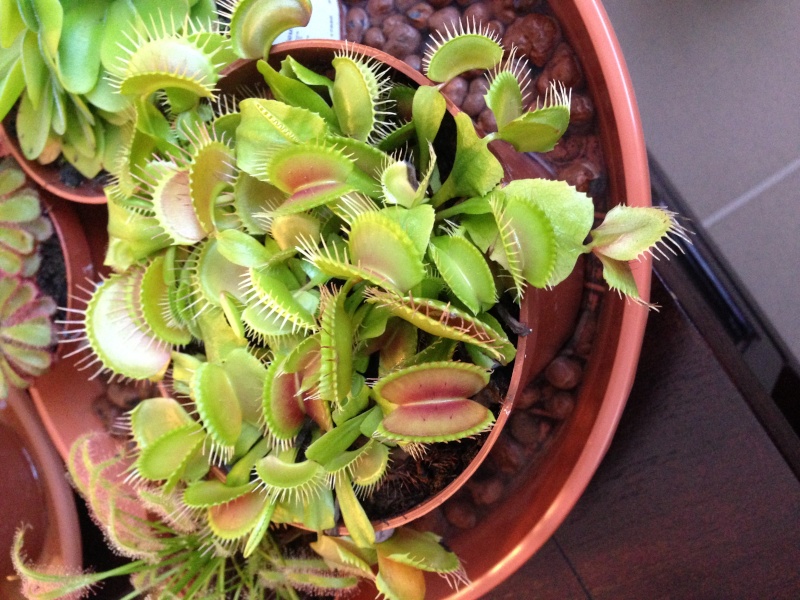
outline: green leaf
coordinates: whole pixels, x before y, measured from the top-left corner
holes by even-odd
[[[242,58],[265,58],[275,38],[286,30],[307,25],[311,14],[311,2],[307,0],[243,0],[236,3],[230,21],[230,34],[234,51]]]
[[[559,90],[554,83],[546,94],[543,106],[525,113],[502,125],[498,122],[497,138],[510,142],[518,152],[546,152],[552,150],[563,135],[569,125],[570,109],[570,95],[564,90],[563,85]]]
[[[100,52],[105,18],[108,2],[104,0],[91,0],[69,5],[64,14],[64,30],[68,34],[61,36],[58,51],[61,81],[67,91],[77,94],[86,94],[96,86],[100,72]]]
[[[21,55],[27,93],[35,109],[38,108],[39,102],[46,86],[50,85],[50,72],[41,55],[38,37],[33,31],[27,30],[24,35],[22,41]]]
[[[422,280],[425,274],[422,258],[410,236],[397,223],[381,213],[363,213],[355,218],[351,224],[349,240],[349,248],[352,261],[362,269],[377,276],[393,288],[402,292],[408,291]]]
[[[375,542],[375,533],[372,525],[363,508],[356,497],[349,479],[346,475],[336,479],[335,490],[344,522],[353,541],[359,548],[371,548]]]
[[[231,262],[244,267],[253,268],[257,268],[263,266],[268,263],[271,257],[271,253],[259,242],[253,237],[240,230],[234,229],[228,229],[217,233],[217,248],[221,255]]]
[[[457,144],[455,160],[452,170],[440,189],[436,193],[432,200],[432,206],[437,207],[453,197],[460,196],[483,196],[494,188],[502,179],[504,174],[502,165],[488,148],[488,140],[479,137],[469,116],[465,113],[458,113],[455,118],[457,129]]]
[[[336,124],[336,117],[333,110],[319,94],[310,87],[301,81],[286,76],[275,70],[265,60],[258,60],[257,69],[261,73],[276,99],[287,104],[309,110],[324,118],[327,123],[331,125]]]
[[[590,246],[594,253],[619,261],[635,260],[665,238],[669,233],[674,231],[681,237],[683,233],[676,223],[673,214],[661,208],[655,207],[632,207],[618,204],[608,212],[600,225],[591,232],[592,239]]]
[[[428,78],[435,82],[440,83],[446,82],[461,74],[474,69],[487,70],[492,69],[500,63],[504,52],[500,43],[495,39],[477,32],[463,32],[439,42],[436,48],[425,57],[423,68]]]
[[[196,370],[192,382],[192,396],[194,400],[200,417],[212,441],[219,445],[224,453],[231,452],[238,439],[242,429],[242,413],[234,388],[223,367],[209,362],[201,364]]]
[[[491,271],[482,254],[470,241],[463,237],[455,236],[439,236],[431,239],[429,252],[440,274],[454,294],[474,315],[491,308],[497,301],[497,293]]]
[[[22,59],[16,59],[6,73],[4,77],[0,77],[0,119],[4,119],[7,114],[17,101],[24,90],[26,85]]]
[[[492,198],[492,207],[500,233],[500,247],[496,248],[492,257],[503,265],[513,277],[519,298],[523,295],[525,282],[539,288],[547,286],[555,267],[556,257],[556,239],[553,227],[545,212],[525,196],[513,196],[505,197],[501,192]]]
[[[417,137],[419,150],[419,161],[418,168],[423,173],[432,166],[430,147],[433,143],[439,130],[447,108],[446,100],[437,87],[433,86],[420,86],[414,94],[412,105],[413,122]]]
[[[34,107],[27,93],[23,94],[19,106],[16,122],[17,136],[24,155],[28,160],[36,160],[42,152],[47,142],[50,131],[51,121],[53,114],[53,87],[48,85],[44,88],[38,110]]]
[[[255,176],[263,166],[263,149],[282,145],[313,141],[322,138],[327,131],[326,122],[317,114],[302,108],[292,107],[278,101],[253,98],[248,98],[240,102],[241,122],[236,131],[237,155],[237,165],[244,171]]]
[[[547,282],[547,286],[555,286],[572,273],[578,256],[586,252],[584,243],[594,222],[594,205],[590,197],[564,182],[540,179],[515,180],[497,192],[506,198],[519,197],[531,202],[544,212],[552,225],[556,244],[556,258],[553,270]]]
[[[4,23],[0,30],[0,48],[4,49],[9,48],[17,37],[26,27],[16,3],[15,0],[0,0],[0,23]]]
[[[523,105],[523,97],[519,81],[513,72],[506,70],[498,73],[491,81],[489,88],[484,96],[487,106],[495,116],[498,128],[502,129],[505,125],[522,115]]]

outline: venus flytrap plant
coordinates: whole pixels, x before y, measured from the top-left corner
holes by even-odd
[[[663,240],[685,236],[672,215],[658,209],[614,208],[596,228],[592,200],[563,182],[539,180],[504,181],[503,166],[489,147],[497,139],[523,152],[550,150],[569,124],[569,93],[557,84],[531,109],[519,62],[475,24],[441,39],[424,60],[428,76],[438,84],[473,68],[492,72],[486,104],[497,114],[498,132],[483,136],[465,113],[453,116],[456,139],[452,160],[439,162],[446,103],[437,86],[395,87],[384,68],[348,45],[317,73],[288,57],[278,68],[262,59],[256,65],[272,94],[245,98],[216,115],[209,109],[223,46],[163,26],[140,33],[127,68],[116,73],[121,91],[146,90],[134,103],[136,116],[117,183],[109,187],[109,265],[116,271],[91,294],[84,318],[86,362],[122,378],[161,380],[170,373],[176,397],[145,399],[130,416],[134,451],[126,472],[135,494],[147,496],[168,548],[190,535],[186,547],[204,555],[168,572],[139,562],[148,576],[135,580],[142,586],[177,594],[180,581],[193,595],[213,581],[230,597],[257,589],[306,590],[327,587],[333,595],[363,577],[372,580],[383,598],[423,598],[423,571],[437,572],[457,583],[466,580],[458,559],[429,534],[398,530],[387,539],[378,534],[361,501],[385,483],[395,456],[423,456],[429,445],[475,437],[493,426],[495,414],[477,399],[497,366],[511,364],[517,352],[495,307],[508,288],[520,301],[529,287],[551,288],[569,276],[581,254],[593,253],[602,261],[609,287],[639,298],[628,263]],[[300,24],[308,17],[304,3],[256,1],[231,4],[231,47],[242,56],[265,56],[278,26],[262,27],[262,16],[286,9],[286,23]],[[317,535],[311,547],[320,558],[287,558],[273,524],[297,524]],[[179,55],[190,61],[188,71],[169,69]],[[348,538],[328,534],[343,522]],[[224,573],[236,573],[235,583],[218,583]],[[152,77],[142,65],[162,65]]]

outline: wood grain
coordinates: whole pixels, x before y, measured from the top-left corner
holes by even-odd
[[[488,598],[509,598],[507,590],[519,590],[518,598],[728,598],[800,598],[800,484],[696,330],[692,328],[660,285],[654,285],[655,298],[664,308],[650,319],[637,379],[612,448],[580,502],[552,540],[563,553],[541,552]],[[539,585],[543,573],[562,573],[565,585],[584,586],[584,595]],[[525,590],[536,590],[536,595],[525,595]]]

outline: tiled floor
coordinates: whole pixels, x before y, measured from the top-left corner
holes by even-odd
[[[800,50],[797,33],[800,29],[800,3],[796,0],[771,0],[759,3],[746,0],[603,0],[629,67],[639,105],[648,147],[700,221],[693,228],[706,231],[795,356],[800,359],[800,309],[794,300],[800,291]]]

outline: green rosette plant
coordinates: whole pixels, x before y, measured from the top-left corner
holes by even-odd
[[[52,234],[52,225],[42,214],[40,201],[36,191],[26,186],[25,176],[11,158],[0,161],[0,400],[7,396],[10,387],[26,388],[33,379],[41,375],[50,367],[55,337],[52,317],[56,310],[55,302],[49,297],[42,294],[34,280],[41,261],[37,246]]]
[[[684,233],[672,214],[657,208],[616,207],[595,227],[592,199],[563,182],[532,179],[504,183],[503,167],[488,146],[499,139],[523,153],[551,150],[569,124],[569,92],[556,85],[530,110],[515,53],[507,54],[496,39],[474,25],[444,38],[425,58],[425,71],[435,85],[413,88],[394,82],[385,66],[348,45],[335,54],[327,70],[311,70],[290,56],[277,66],[265,56],[280,28],[307,22],[309,7],[302,1],[245,0],[227,7],[232,48],[243,57],[257,56],[265,91],[223,98],[215,92],[219,64],[173,41],[141,44],[129,54],[130,65],[186,62],[206,74],[188,81],[175,73],[138,70],[118,74],[115,86],[136,109],[135,130],[114,184],[107,187],[110,241],[105,263],[114,271],[88,297],[78,351],[85,351],[84,368],[133,380],[170,381],[175,396],[145,399],[127,417],[133,449],[100,462],[93,457],[91,437],[78,442],[69,464],[74,478],[94,482],[82,491],[131,562],[137,592],[188,598],[233,597],[273,590],[280,598],[324,590],[335,596],[368,578],[384,598],[424,598],[424,571],[439,573],[456,583],[466,580],[458,559],[432,534],[406,530],[377,533],[360,500],[383,484],[395,453],[422,455],[428,446],[472,437],[491,428],[495,414],[477,398],[496,367],[512,363],[516,350],[494,308],[506,292],[519,302],[529,287],[550,288],[565,280],[582,254],[599,257],[609,287],[641,303],[629,262]],[[456,136],[454,154],[440,163],[437,137],[448,111],[439,84],[474,68],[491,72],[486,101],[497,117],[498,131],[482,137],[465,114],[452,116]],[[300,525],[314,540],[300,548],[276,524]],[[65,578],[61,590],[83,589],[106,575]],[[41,576],[21,559],[21,538],[16,549],[18,569],[32,581]],[[125,472],[124,483],[101,474]],[[330,534],[343,523],[348,535]],[[265,18],[277,10],[282,21]]]

